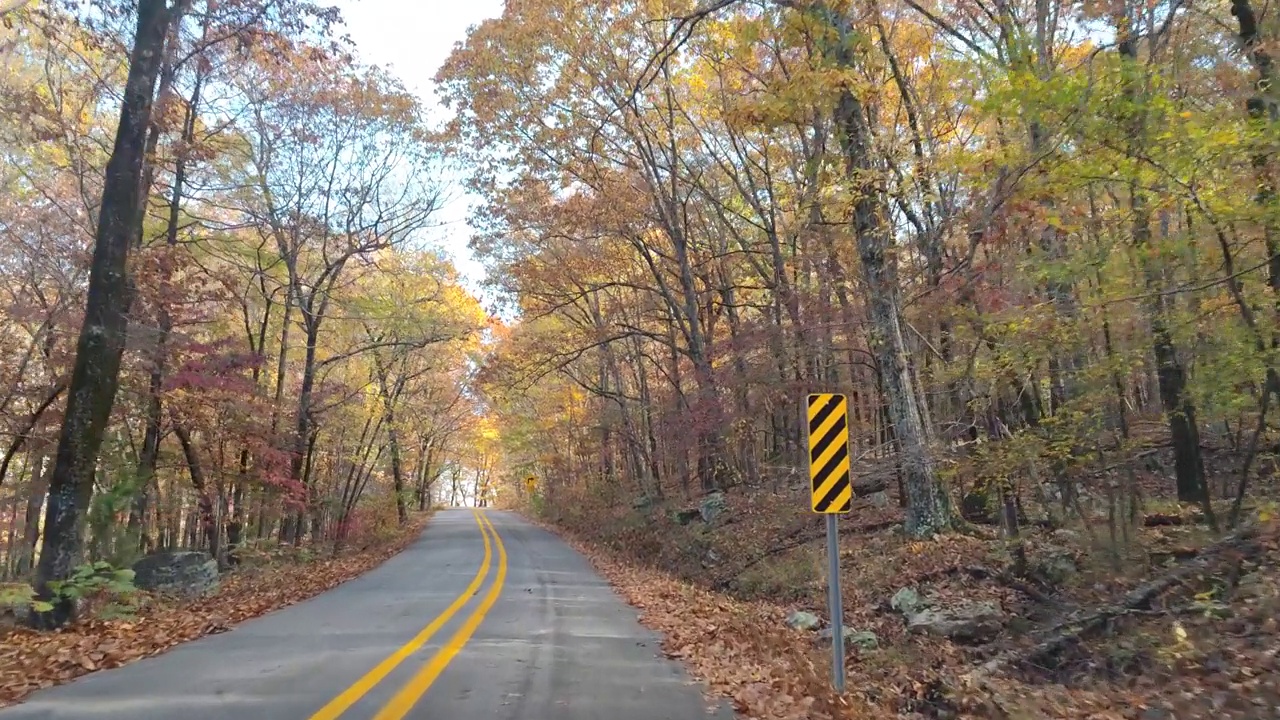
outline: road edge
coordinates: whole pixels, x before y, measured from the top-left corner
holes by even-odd
[[[121,667],[141,659],[160,655],[182,644],[207,636],[229,631],[238,624],[305,601],[374,570],[409,547],[421,537],[436,510],[419,513],[387,543],[334,558],[271,567],[264,572],[230,573],[217,591],[206,597],[179,603],[158,602],[130,619],[90,620],[59,631],[43,632],[21,627],[0,629],[0,708],[19,704],[31,693],[71,681],[96,671]]]
[[[740,698],[738,685],[705,664],[696,662],[673,641],[668,625],[658,623],[635,591],[637,583],[631,581],[639,570],[646,573],[655,572],[639,568],[602,548],[589,544],[561,528],[521,510],[503,508],[530,524],[552,534],[586,559],[596,573],[602,577],[625,604],[637,611],[639,624],[660,636],[662,657],[679,662],[688,675],[699,684],[705,700],[710,704],[718,704],[730,710],[737,719],[750,720],[756,716],[745,713],[745,707]]]

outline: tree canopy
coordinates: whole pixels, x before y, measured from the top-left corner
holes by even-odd
[[[406,522],[410,511],[429,507],[459,448],[479,426],[479,399],[468,389],[489,315],[430,236],[445,194],[442,141],[426,122],[420,100],[384,69],[364,64],[336,33],[334,12],[294,2],[38,4],[5,10],[0,146],[5,154],[0,231],[3,283],[0,496],[3,575],[24,578],[39,556],[38,584],[63,580],[82,562],[126,564],[145,551],[184,547],[208,549],[225,567],[264,543],[344,545]],[[142,195],[126,194],[132,172]]]

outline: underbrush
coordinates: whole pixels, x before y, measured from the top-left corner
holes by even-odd
[[[770,600],[787,603],[809,604],[820,598],[825,591],[825,559],[806,548],[792,551],[769,562],[759,563],[754,567],[743,571],[735,580],[735,595],[750,600]]]
[[[1280,706],[1277,656],[1280,652],[1280,554],[1276,520],[1266,504],[1254,504],[1247,532],[1223,539],[1197,522],[1199,509],[1153,498],[1120,543],[1103,516],[1084,522],[1077,518],[1058,528],[1028,522],[1015,539],[984,525],[922,541],[903,537],[897,505],[856,500],[853,513],[839,518],[845,628],[875,637],[875,644],[849,647],[850,694],[838,700],[827,685],[829,648],[818,633],[786,627],[795,610],[827,617],[823,519],[809,512],[803,487],[779,492],[730,490],[725,512],[710,522],[693,519],[696,502],[642,505],[575,498],[572,513],[547,518],[610,569],[610,577],[630,599],[641,598],[647,622],[664,631],[707,623],[700,638],[726,657],[706,658],[681,639],[679,653],[751,718],[991,717],[996,718],[1132,718],[1164,720],[1274,717]],[[979,605],[997,608],[1002,622],[983,637],[963,640],[908,628],[907,617],[890,602],[903,590],[942,610]],[[813,671],[811,682],[764,687],[757,681],[736,683],[715,663],[769,662],[780,641],[789,643],[786,664],[801,656]],[[638,585],[660,581],[695,605],[683,614],[664,600],[669,617],[656,617],[651,592]],[[726,639],[727,625],[755,638]],[[753,621],[739,627],[744,612]]]

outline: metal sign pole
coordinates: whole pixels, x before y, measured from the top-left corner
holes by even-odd
[[[833,682],[837,692],[843,693],[845,689],[845,658],[842,616],[842,602],[840,582],[840,565],[838,541],[837,514],[826,514],[827,550],[829,561],[828,575],[832,644]]]

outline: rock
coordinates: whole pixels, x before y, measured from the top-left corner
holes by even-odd
[[[852,486],[855,496],[860,497],[866,497],[875,493],[884,492],[888,486],[885,477],[877,477],[872,479],[860,478],[854,480]]]
[[[725,497],[722,492],[716,491],[706,496],[700,503],[699,509],[702,520],[707,523],[711,523],[716,518],[728,510]]]
[[[858,631],[851,634],[846,634],[846,641],[864,651],[871,651],[879,648],[878,637],[874,632],[868,631]]]
[[[909,616],[919,610],[922,606],[922,602],[917,592],[913,588],[905,587],[897,591],[890,601],[890,607],[894,610]]]
[[[1040,483],[1040,489],[1043,499],[1047,502],[1059,502],[1061,499],[1061,488],[1057,483],[1045,481]]]
[[[1078,568],[1075,558],[1069,551],[1059,548],[1052,548],[1033,560],[1030,570],[1031,574],[1042,579],[1050,585],[1055,587],[1063,584],[1076,574]]]
[[[1055,541],[1065,545],[1069,544],[1073,544],[1079,541],[1080,536],[1078,532],[1065,528],[1061,528],[1052,532],[1051,538]]]
[[[0,605],[0,630],[10,627],[30,627],[37,619],[38,613],[29,600],[20,604]],[[90,599],[81,597],[72,599],[73,607],[73,615],[78,617],[83,615],[89,607]],[[37,627],[44,629],[53,629],[45,627],[43,623],[37,623]],[[97,615],[102,618],[101,609]]]
[[[846,646],[854,646],[863,651],[869,651],[878,649],[878,636],[872,631],[858,631],[844,626],[842,630]],[[818,639],[825,643],[831,643],[834,634],[830,626],[822,629],[818,632]]]
[[[813,630],[819,627],[822,621],[815,614],[805,611],[796,611],[789,616],[786,622],[791,628],[799,630]]]
[[[643,510],[651,507],[654,503],[653,499],[647,495],[642,495],[632,501],[631,506],[633,510]]]
[[[675,513],[675,519],[678,524],[682,525],[687,525],[693,521],[701,518],[701,512],[700,508],[681,509]]]
[[[700,563],[704,569],[713,567],[719,565],[722,559],[713,549],[708,549]]]
[[[0,605],[0,628],[11,626],[25,626],[30,622],[31,614],[31,608],[29,604],[14,604],[12,605]]]
[[[945,637],[954,641],[975,644],[981,644],[993,640],[1003,628],[1003,616],[998,606],[991,602],[972,602],[949,607],[930,607],[908,616],[908,631]]]
[[[207,553],[196,551],[172,550],[151,554],[135,562],[132,567],[135,573],[134,584],[139,589],[191,597],[206,594],[218,587],[218,563]]]
[[[890,502],[889,498],[886,492],[880,491],[871,494],[868,499],[875,508],[885,508],[889,506]]]

